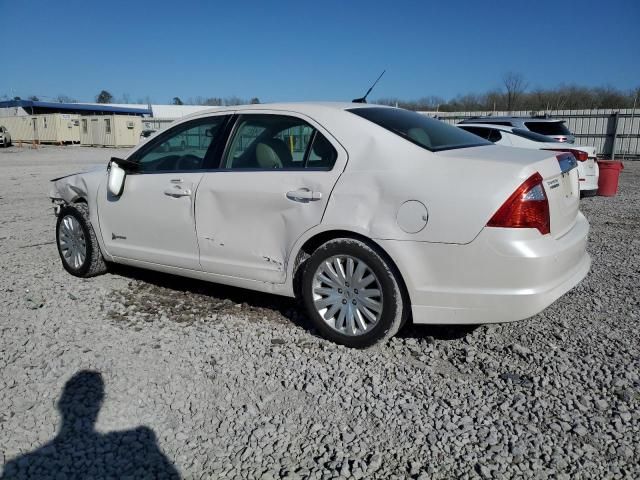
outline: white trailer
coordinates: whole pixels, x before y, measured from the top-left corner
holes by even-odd
[[[14,143],[21,142],[53,143],[55,144],[76,143],[80,143],[79,124],[79,115],[73,114],[54,113],[50,114],[44,114],[21,116],[14,116],[0,117],[0,125],[7,128]]]
[[[81,145],[92,146],[117,147],[131,147],[137,145],[139,142],[142,129],[142,123],[140,117],[136,116],[114,115],[98,115],[94,116],[81,116],[79,129]]]

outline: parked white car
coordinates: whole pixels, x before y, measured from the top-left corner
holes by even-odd
[[[578,283],[590,269],[590,258],[585,249],[589,225],[580,211],[575,159],[567,153],[505,148],[434,119],[405,110],[362,104],[304,104],[247,105],[206,111],[180,120],[121,159],[113,158],[106,169],[55,179],[51,195],[57,205],[56,239],[63,266],[70,273],[83,278],[104,272],[109,261],[303,299],[314,326],[329,339],[349,346],[364,347],[394,335],[407,319],[423,324],[472,324],[524,319],[538,313]],[[187,137],[184,148],[166,150],[163,144],[183,145],[171,139]]]
[[[4,147],[6,147],[11,146],[12,142],[10,133],[9,132],[6,127],[2,126],[0,126],[0,145]]]
[[[599,169],[596,160],[596,147],[571,144],[556,141],[549,137],[515,127],[492,124],[485,124],[479,123],[475,124],[467,122],[456,126],[473,133],[498,145],[573,153],[578,163],[578,171],[581,196],[592,196],[597,194],[598,186]]]

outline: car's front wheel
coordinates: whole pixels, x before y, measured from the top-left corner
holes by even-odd
[[[398,275],[392,265],[379,253],[362,241],[346,238],[341,238],[328,241],[317,249],[306,262],[302,279],[302,297],[311,320],[323,336],[337,343],[350,347],[363,348],[388,339],[397,333],[406,318],[409,306],[405,304]]]
[[[85,278],[101,274],[106,271],[106,265],[98,244],[96,235],[89,220],[89,207],[83,203],[62,206],[60,210],[56,226],[56,237],[59,254],[64,268],[72,275]]]

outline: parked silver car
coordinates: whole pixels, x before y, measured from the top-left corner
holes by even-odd
[[[470,123],[479,124],[477,123],[508,126],[530,131],[542,135],[549,137],[559,142],[575,143],[575,135],[565,126],[565,121],[561,120],[544,117],[532,117],[484,116],[482,117],[474,117],[460,121],[460,124]]]
[[[7,147],[11,145],[12,143],[11,137],[9,132],[8,131],[5,126],[0,126],[0,143],[3,147]]]

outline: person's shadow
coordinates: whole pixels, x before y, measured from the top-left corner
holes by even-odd
[[[152,430],[144,426],[124,431],[105,433],[99,433],[94,428],[104,397],[104,383],[100,373],[93,371],[80,371],[66,383],[58,403],[58,408],[62,418],[62,424],[56,437],[38,449],[9,461],[4,467],[1,479],[87,479],[92,478],[179,479],[180,475],[174,466],[161,451]]]

